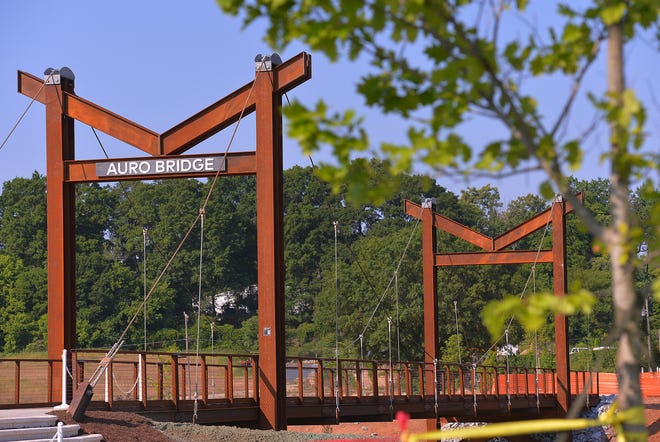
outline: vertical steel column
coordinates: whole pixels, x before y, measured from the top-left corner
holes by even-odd
[[[280,430],[286,429],[285,348],[284,250],[283,207],[283,170],[282,147],[281,96],[274,92],[278,84],[278,76],[275,70],[262,68],[266,65],[258,63],[255,81],[256,107],[256,176],[258,286],[259,374],[259,427]]]
[[[438,307],[437,284],[437,269],[434,256],[437,250],[437,234],[433,222],[435,207],[433,200],[427,198],[422,204],[422,212],[421,216],[422,226],[423,277],[424,297],[424,358],[426,367],[433,366],[438,357]],[[436,386],[435,371],[425,370],[424,394],[428,396],[434,395]],[[427,430],[432,431],[437,430],[437,419],[427,419]]]
[[[565,296],[567,292],[566,241],[565,232],[565,222],[564,203],[562,198],[558,197],[553,203],[552,214],[553,286],[555,295],[559,297]],[[567,413],[570,406],[571,395],[568,332],[568,322],[565,315],[555,315],[556,366],[557,374],[557,400],[563,415]]]
[[[46,119],[46,148],[47,216],[48,302],[48,359],[56,359],[61,357],[63,349],[72,350],[76,345],[75,257],[75,185],[65,182],[65,161],[73,159],[75,154],[74,133],[74,119],[65,116],[63,92],[74,92],[74,77],[70,70],[64,68],[62,73],[47,73],[45,91]],[[61,397],[61,384],[53,383],[52,393],[54,397]],[[54,373],[61,373],[60,362],[55,362],[52,368]]]

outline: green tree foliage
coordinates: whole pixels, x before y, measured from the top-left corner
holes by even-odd
[[[288,354],[333,357],[336,338],[342,356],[386,360],[391,350],[394,360],[423,360],[423,300],[420,221],[404,215],[403,200],[419,201],[420,195],[435,198],[437,211],[468,226],[496,236],[548,208],[548,202],[535,195],[525,195],[504,206],[495,187],[486,186],[455,195],[421,175],[400,174],[394,185],[394,196],[380,204],[351,205],[315,176],[311,167],[296,167],[285,171],[285,237],[287,345]],[[111,345],[137,310],[144,296],[143,280],[145,247],[148,291],[193,222],[210,184],[183,180],[103,186],[81,184],[77,189],[77,276],[78,340],[80,347],[106,347]],[[211,350],[210,322],[215,322],[215,351],[257,352],[255,180],[247,176],[218,180],[205,215],[205,236],[200,337],[202,348]],[[489,301],[508,295],[518,297],[553,288],[550,264],[539,264],[531,281],[531,265],[440,268],[439,273],[439,345],[451,360],[457,358],[457,324],[461,341],[462,362],[496,361],[481,316]],[[46,264],[42,261],[30,266],[21,261],[22,252],[0,250],[0,347],[4,353],[46,347]],[[147,303],[147,337],[149,349],[181,350],[185,348],[183,312],[189,313],[190,340],[196,340],[197,319],[195,313],[198,285],[200,228],[194,229],[173,262],[174,273],[165,275]],[[589,316],[577,315],[570,321],[570,347],[591,348],[604,345],[614,316],[608,299],[611,294],[609,259],[593,246],[590,235],[575,216],[567,218],[569,282],[591,290],[598,300]],[[510,323],[509,338],[521,351],[510,362],[534,367],[538,357],[545,367],[554,364],[554,332],[551,315],[536,334],[526,332],[517,320]],[[609,187],[606,180],[573,181],[574,189],[585,193],[588,207],[597,218],[609,217]],[[448,251],[465,251],[472,246],[450,235],[438,234],[438,249]],[[534,250],[548,245],[549,230],[539,232],[513,246]],[[127,348],[143,347],[142,314],[128,332]],[[657,348],[658,309],[650,298],[651,347]],[[639,218],[648,217],[649,202],[641,189],[631,195],[639,208]],[[640,290],[648,289],[649,277],[642,272],[637,275]],[[581,352],[573,358],[579,364],[596,363]],[[37,206],[46,198],[41,186],[25,186],[37,190]],[[334,221],[337,221],[337,269],[335,265]],[[14,187],[10,184],[0,201],[8,201]],[[600,362],[602,368],[613,369],[608,359]],[[372,160],[373,169],[385,166]],[[148,226],[146,240],[142,226]]]
[[[648,237],[657,246],[658,223],[654,226],[655,235],[646,236],[634,217],[630,197],[632,185],[642,186],[650,197],[655,221],[659,211],[657,181],[658,159],[656,149],[645,151],[646,107],[624,81],[624,46],[634,38],[657,38],[659,5],[657,0],[569,2],[556,3],[554,19],[547,25],[515,27],[532,1],[397,1],[217,0],[223,11],[242,16],[245,25],[264,19],[269,23],[265,38],[273,47],[282,48],[296,40],[335,61],[342,57],[367,61],[373,69],[360,79],[356,88],[366,105],[408,121],[406,143],[381,142],[379,149],[395,173],[421,163],[443,172],[508,174],[530,169],[542,169],[546,178],[540,189],[546,198],[557,192],[570,202],[592,235],[610,257],[614,319],[611,337],[619,343],[617,361],[620,384],[620,405],[623,410],[642,405],[638,374],[642,353],[639,319],[641,311],[640,293],[635,290],[635,272],[649,264],[655,277],[660,257],[657,253],[639,253]],[[337,189],[341,182],[355,183],[348,194],[366,199],[392,190],[387,179],[380,181],[381,186],[364,187],[372,170],[365,161],[351,162],[357,154],[373,148],[361,117],[354,110],[336,111],[320,101],[311,108],[297,102],[289,108],[290,135],[297,138],[307,154],[329,144],[338,162],[338,167],[325,166],[320,173]],[[609,129],[609,148],[602,156],[610,168],[610,221],[599,220],[573,196],[569,175],[583,165],[585,134],[566,131],[567,123],[577,102],[589,101],[601,124]],[[465,135],[469,127],[494,121],[499,126],[489,139],[473,145]],[[549,111],[531,91],[530,85],[542,81],[554,91],[566,90],[565,94],[552,94],[553,110]],[[607,83],[597,86],[587,78],[601,56],[606,57]],[[650,287],[660,301],[660,282],[655,278]],[[561,300],[546,305],[551,311],[560,308]]]
[[[4,183],[2,193],[0,197],[0,217],[3,221],[0,225],[0,249],[19,258],[26,266],[42,266],[46,261],[46,203],[45,198],[46,184],[45,177],[35,172],[31,178],[18,178]]]

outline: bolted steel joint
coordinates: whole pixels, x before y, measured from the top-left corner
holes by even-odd
[[[276,52],[271,55],[266,55],[258,54],[255,58],[255,72],[267,72],[272,71],[273,68],[283,63],[282,62],[281,58]]]
[[[59,70],[48,67],[44,72],[44,79],[46,84],[61,84],[61,79],[75,80],[75,76],[71,70],[71,69],[67,67],[63,67]]]
[[[423,209],[433,209],[436,203],[436,199],[434,198],[424,198],[421,205]]]

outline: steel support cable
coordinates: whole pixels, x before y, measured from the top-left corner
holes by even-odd
[[[203,248],[204,226],[204,217],[206,209],[220,174],[221,168],[216,171],[204,201],[197,217],[195,223],[199,220],[201,225],[200,232],[200,251],[199,274],[198,299],[197,312],[197,340],[196,363],[196,375],[194,408],[193,413],[193,423],[196,423],[197,419],[198,395],[198,377],[199,355],[201,304],[202,271],[203,265]],[[244,115],[247,105],[255,86],[255,82],[253,82],[232,132],[230,139],[227,144],[223,157],[223,163],[226,164],[228,153],[231,147],[241,121]]]
[[[364,278],[367,283],[375,294],[376,290],[375,285],[371,282],[371,278],[359,261],[356,254],[353,250],[351,245],[348,242],[344,244],[350,253],[353,260],[357,266]],[[333,207],[327,202],[326,204],[328,208],[329,214],[331,219],[336,219]],[[318,168],[314,162],[310,153],[307,156],[310,162],[311,166],[313,170]],[[285,93],[285,97],[288,105],[291,104],[287,94]]]
[[[223,163],[226,164],[228,154],[230,149],[232,145],[241,122],[250,99],[255,87],[255,81],[253,81],[250,89],[244,103],[229,140],[223,156]],[[202,206],[202,209],[206,209],[211,196],[221,172],[221,168],[218,168],[212,180],[210,188],[208,192],[205,200]],[[263,67],[265,62],[261,61]],[[272,79],[269,74],[269,76],[272,84]]]
[[[438,361],[435,357],[433,360],[434,374],[434,408],[436,420],[438,417],[438,374],[437,369]]]
[[[461,350],[461,336],[459,330],[458,318],[457,309],[457,300],[454,300],[455,319],[456,333],[457,340],[458,356],[458,363],[462,365]]]
[[[338,281],[338,265],[337,242],[337,232],[338,222],[333,220],[334,236],[334,253],[335,275],[335,353],[336,375],[335,398],[336,406],[335,415],[337,424],[340,418],[339,395],[340,376],[341,376],[339,365],[339,328],[338,324],[339,320]]]
[[[51,71],[46,78],[34,96],[33,96],[25,109],[14,124],[10,130],[8,134],[0,145],[0,150],[5,146],[9,139],[12,135],[27,113],[34,102],[45,86],[52,77],[55,71],[51,69]]]
[[[473,410],[476,417],[477,414],[477,394],[476,381],[477,377],[476,376],[476,364],[472,363],[473,385]]]
[[[201,217],[202,211],[205,210],[214,187],[215,182],[220,174],[220,169],[215,174],[214,180],[205,200],[202,208],[173,253],[163,269],[152,286],[149,292],[144,298],[142,302],[117,341],[111,350],[107,354],[105,359],[112,359],[123,343],[123,339],[128,331],[135,321],[146,303],[153,293],[156,287],[171,265],[173,261],[183,246],[192,231],[197,224]],[[248,100],[254,88],[254,81],[247,97],[236,124],[235,129],[225,151],[224,160],[225,161],[238,126],[244,114]],[[104,369],[101,364],[96,370]],[[95,134],[97,132],[92,128]],[[97,135],[97,140],[99,140]]]
[[[198,215],[178,245],[170,258],[153,284],[150,290],[138,308],[119,338],[117,342],[121,342],[130,328],[133,324],[142,310],[145,304],[151,296],[156,288],[176,257],[201,217]]]
[[[143,236],[144,234],[144,229],[149,229],[144,225],[146,224],[140,215],[141,213],[137,208],[137,204],[135,204],[131,196],[122,181],[117,182],[122,193],[128,202],[129,206],[129,215],[132,210],[134,218],[138,223],[143,225]],[[95,128],[91,126],[90,127],[106,159],[110,158]],[[148,237],[151,245],[157,254],[164,256],[167,254],[160,248],[157,242],[154,242],[153,237]],[[183,288],[192,299],[193,294],[187,285],[184,285]],[[144,250],[144,267],[146,270],[146,250]],[[143,278],[145,278],[144,284],[146,285],[146,272],[143,268]],[[145,313],[146,311],[146,304],[145,306]],[[146,294],[146,289],[144,289],[144,290]],[[146,312],[145,317],[146,319]]]
[[[535,258],[529,274],[524,286],[518,298],[522,299],[527,291],[538,261],[544,240],[548,233],[550,224],[552,220],[552,216],[554,209],[554,204],[552,204],[545,227],[537,248]],[[489,352],[494,349],[501,340],[506,336],[504,332],[484,353],[476,362],[476,364],[480,364],[486,357]],[[515,317],[511,316],[508,320],[505,328],[505,332],[508,332]]]
[[[365,270],[358,259],[349,242],[345,243],[345,244],[353,260],[357,265],[365,280],[375,294],[376,291],[376,287],[371,281],[370,277]],[[369,323],[373,318],[379,306],[388,290],[391,285],[391,280],[381,298],[376,298],[377,302],[376,309],[369,320],[367,325],[357,338],[345,347],[347,348],[355,344],[359,340],[361,343],[361,355],[362,353],[362,342],[366,329],[369,325]],[[328,203],[326,203],[331,218],[336,218],[334,215],[334,208]],[[313,170],[317,168],[317,167],[313,160],[311,154],[307,155]],[[397,342],[399,338],[398,333],[399,333],[398,312],[397,313]],[[288,105],[291,104],[287,94],[284,95]],[[397,270],[397,272],[400,265],[400,262]],[[410,243],[409,239],[408,245]]]
[[[540,362],[539,358],[538,337],[538,333],[535,329],[534,335],[535,345],[535,386],[536,402],[537,410],[540,410],[539,383],[539,378]],[[536,295],[536,268],[535,264],[532,268],[533,278],[533,294]]]
[[[392,286],[395,279],[395,276],[398,272],[406,255],[411,242],[420,222],[421,216],[420,212],[420,216],[417,220],[409,237],[406,245],[398,262],[394,272],[388,284],[379,298],[376,306],[372,312],[365,326],[359,336],[363,336],[366,331],[370,325],[378,310],[389,290]],[[345,347],[344,352],[348,351],[348,348],[354,345],[360,338],[358,337]]]
[[[143,226],[143,297],[146,297],[147,289],[147,279],[146,275],[147,263],[147,249],[148,231],[147,227]],[[143,310],[143,324],[144,346],[144,351],[147,352],[147,304],[145,303]]]
[[[506,356],[506,386],[507,402],[507,406],[510,413],[511,405],[510,380],[510,372],[509,349],[509,329],[505,330],[506,347],[507,349],[505,354]]]
[[[196,423],[198,416],[197,417],[198,405],[198,395],[199,373],[199,358],[200,336],[201,312],[202,279],[203,271],[203,255],[204,233],[204,217],[205,213],[203,208],[199,210],[200,222],[200,228],[199,273],[197,307],[197,337],[196,342],[195,387],[194,397],[193,418],[193,423]]]
[[[388,344],[389,366],[389,382],[390,410],[391,418],[393,418],[394,389],[393,382],[393,373],[392,354],[391,331],[392,320],[391,316],[387,316],[388,328]]]
[[[401,361],[400,348],[400,324],[399,307],[398,284],[398,269],[395,272],[395,288],[396,310],[396,317],[397,339],[397,361],[399,362]]]

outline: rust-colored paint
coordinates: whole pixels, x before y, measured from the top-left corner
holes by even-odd
[[[427,275],[431,274],[429,269],[432,263],[433,268],[448,266],[508,264],[518,264],[540,262],[553,264],[553,277],[554,293],[558,296],[564,296],[567,292],[565,216],[575,210],[571,205],[559,200],[553,203],[552,207],[494,239],[481,234],[439,214],[429,213],[419,205],[405,200],[404,209],[406,214],[422,220],[422,238],[424,278],[424,329],[426,358],[428,359],[437,344],[437,276],[433,276],[434,283],[427,282]],[[570,407],[570,368],[568,340],[568,324],[565,315],[555,315],[556,365],[558,385],[557,402],[564,415]],[[430,248],[435,247],[436,239],[429,231],[429,220],[432,216],[433,222],[433,232],[437,228],[480,247],[487,252],[429,253]],[[552,232],[553,244],[552,250],[520,250],[506,251],[502,250],[524,237],[541,229],[550,223],[554,226]],[[578,193],[577,198],[581,203],[584,197]],[[432,426],[429,421],[428,428]]]
[[[66,115],[76,120],[91,126],[113,137],[137,148],[151,155],[159,155],[159,135],[156,133],[87,100],[72,94],[65,94],[63,97],[63,105]]]
[[[454,266],[477,265],[514,264],[520,264],[533,262],[546,263],[552,262],[553,258],[553,254],[551,250],[543,250],[539,251],[527,250],[521,251],[476,252],[466,252],[446,253],[436,254],[434,258],[435,266]]]
[[[257,225],[258,311],[258,326],[260,355],[259,362],[259,381],[260,403],[259,425],[261,428],[286,429],[285,374],[284,291],[283,196],[282,192],[283,180],[282,163],[281,96],[274,94],[274,85],[278,84],[278,79],[273,71],[257,72],[255,82],[255,92],[257,103],[256,117],[257,169],[256,187],[257,197]]]
[[[61,359],[63,349],[71,349],[76,347],[75,265],[75,186],[64,182],[65,174],[64,161],[74,158],[75,153],[74,132],[74,120],[61,114],[60,98],[64,92],[73,92],[75,81],[63,78],[60,84],[45,85],[46,123],[46,151],[47,167],[46,171],[47,195],[47,216],[48,298],[48,358],[53,359]],[[61,397],[61,383],[54,382],[51,390],[54,397]],[[52,374],[61,373],[63,363],[58,362],[52,365]]]
[[[233,93],[213,104],[163,133],[162,138],[162,153],[166,155],[180,154],[195,145],[234,123],[243,115],[249,114],[255,110],[255,97],[252,90],[252,82],[245,85]]]
[[[43,79],[18,71],[18,91],[46,105],[47,171],[48,279],[48,354],[51,359],[59,359],[63,350],[76,348],[75,239],[75,183],[109,181],[96,175],[95,163],[108,160],[75,161],[74,118],[154,156],[178,155],[233,123],[242,115],[257,111],[257,152],[228,154],[227,170],[220,175],[257,174],[258,275],[259,297],[260,352],[259,365],[261,373],[259,389],[256,393],[260,400],[260,425],[265,428],[286,429],[285,374],[284,286],[283,199],[283,180],[281,96],[311,78],[311,55],[301,53],[268,72],[258,72],[253,81],[160,135],[74,94],[74,81],[62,77],[61,84],[44,85]],[[54,397],[60,397],[61,383],[54,383],[51,392]],[[178,382],[177,365],[173,364],[173,389]],[[183,177],[179,174],[157,175],[158,179]],[[61,373],[61,363],[54,363],[52,373]],[[135,180],[156,178],[133,176]],[[172,397],[176,408],[180,398]]]
[[[568,411],[570,405],[571,393],[569,349],[568,338],[568,322],[565,315],[555,315],[556,370],[558,387],[557,394],[557,400],[564,416]],[[566,243],[565,230],[565,219],[564,210],[566,205],[561,201],[554,201],[552,209],[552,239],[554,256],[553,263],[553,288],[555,296],[564,297],[567,293]]]
[[[20,71],[18,71],[18,92],[23,94],[43,104],[46,104],[46,89],[42,87],[44,83],[44,80],[31,74]]]
[[[423,278],[424,294],[424,360],[428,368],[433,367],[439,358],[438,349],[438,307],[437,284],[437,268],[434,264],[433,258],[437,250],[437,233],[433,224],[434,205],[421,209],[422,229]],[[436,387],[434,370],[427,370],[424,381],[424,394],[433,395]],[[437,429],[437,419],[427,419],[427,430],[432,431]]]
[[[524,237],[529,235],[545,227],[547,224],[550,217],[550,211],[559,210],[559,208],[550,208],[540,213],[535,216],[494,239],[494,250],[501,250],[516,242]],[[562,204],[563,215],[571,214],[574,210],[573,206],[567,203],[568,204]],[[583,202],[583,197],[582,193],[578,193],[577,196],[578,201]]]

